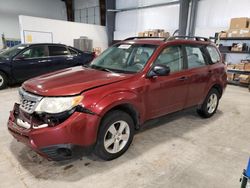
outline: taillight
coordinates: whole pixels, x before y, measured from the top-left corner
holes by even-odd
[[[96,52],[92,52],[93,57],[96,58],[97,56]]]

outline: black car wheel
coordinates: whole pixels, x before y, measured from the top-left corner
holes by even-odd
[[[122,155],[129,147],[133,139],[134,133],[134,123],[131,117],[126,113],[125,112],[116,110],[117,111],[112,111],[110,112],[106,115],[101,123],[98,136],[96,145],[94,151],[97,156],[105,160],[111,160],[116,158]]]
[[[6,88],[7,86],[7,78],[6,74],[0,71],[0,90]]]
[[[216,89],[212,88],[209,92],[203,103],[200,108],[197,109],[198,114],[202,117],[207,118],[211,117],[212,115],[216,113],[219,102],[219,98],[220,99],[218,91]]]

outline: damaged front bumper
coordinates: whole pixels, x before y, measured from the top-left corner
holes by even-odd
[[[79,112],[75,111],[71,113],[65,118],[60,119],[60,122],[56,117],[57,122],[46,122],[43,118],[39,117],[35,114],[28,114],[24,112],[19,108],[19,104],[15,104],[14,109],[10,112],[10,116],[8,122],[8,129],[14,138],[19,141],[30,147],[39,154],[49,159],[54,160],[61,160],[68,159],[75,155],[79,148],[85,148],[89,150],[95,143],[99,122],[99,116],[94,114]],[[52,120],[54,118],[51,116],[45,120]]]

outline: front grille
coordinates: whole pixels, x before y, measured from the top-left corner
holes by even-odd
[[[27,92],[21,88],[19,89],[20,103],[20,108],[24,111],[30,114],[33,113],[38,104],[42,98],[41,96],[38,96]]]

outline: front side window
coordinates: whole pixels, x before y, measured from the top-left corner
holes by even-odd
[[[70,55],[66,47],[60,46],[49,46],[49,52],[50,56],[59,56]]]
[[[47,51],[45,46],[36,46],[32,47],[26,50],[19,55],[18,55],[19,57],[28,58],[36,58],[47,57],[48,55]]]
[[[200,48],[196,46],[187,46],[185,47],[186,49],[188,65],[188,68],[193,68],[205,66],[206,64],[203,54]]]
[[[144,45],[136,44],[119,44],[109,48],[105,51],[99,56],[95,59],[94,59],[90,65],[91,68],[109,71],[112,72],[133,73],[140,72],[145,66],[147,62],[153,53],[157,46],[153,45],[148,45],[142,44]]]
[[[207,46],[207,50],[211,58],[213,64],[214,63],[218,63],[220,60],[220,56],[218,52],[215,47],[211,46]]]
[[[181,47],[177,46],[169,46],[164,49],[158,57],[156,61],[155,60],[155,64],[162,64],[168,66],[170,68],[170,72],[175,72],[179,71],[183,69],[183,57]]]

